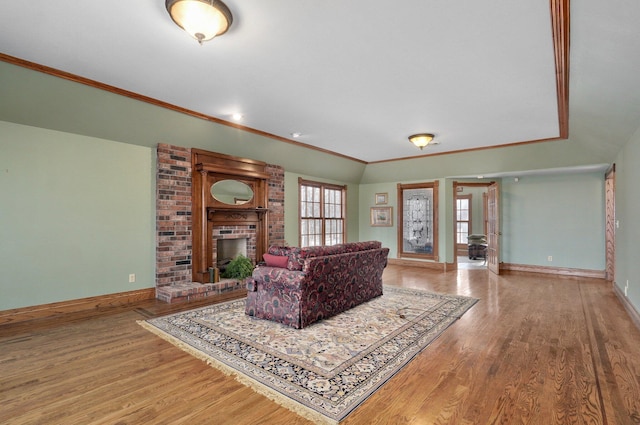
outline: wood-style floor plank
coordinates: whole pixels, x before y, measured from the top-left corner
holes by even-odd
[[[640,424],[640,333],[606,281],[513,272],[499,277],[482,270],[463,270],[439,273],[427,269],[389,266],[383,275],[386,284],[475,297],[481,300],[402,370],[344,420],[346,425],[361,424]],[[210,299],[191,304],[171,305],[146,300],[126,309],[121,307],[45,320],[0,326],[0,423],[5,424],[291,424],[302,425],[311,423],[140,327],[135,321],[211,303]]]

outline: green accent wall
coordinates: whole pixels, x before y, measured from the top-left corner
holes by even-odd
[[[640,192],[639,187],[640,175],[640,127],[621,151],[616,159],[616,218],[620,224],[616,231],[616,254],[615,283],[623,294],[628,281],[627,298],[639,313],[640,311],[640,262],[638,258],[638,249],[637,244],[640,239],[640,223],[638,219],[640,212]]]
[[[501,260],[507,263],[593,270],[605,270],[605,238],[604,173],[581,173],[544,176],[530,176],[520,177],[517,183],[514,178],[502,178],[500,197],[501,201],[502,232],[501,241]],[[552,256],[552,261],[548,261],[548,256]]]
[[[439,262],[450,262],[448,252],[452,242],[452,237],[447,238],[445,235],[453,232],[451,220],[453,207],[447,199],[451,200],[452,188],[446,185],[444,179],[426,179],[418,181],[401,181],[389,183],[373,184],[361,184],[360,189],[360,195],[359,202],[361,206],[359,217],[359,224],[360,240],[380,240],[385,246],[390,248],[389,258],[398,258],[398,246],[397,242],[398,228],[398,198],[397,189],[398,183],[408,184],[421,182],[430,183],[439,181],[438,194],[438,250]],[[393,214],[393,226],[387,227],[371,226],[370,215],[371,207],[391,205]],[[388,193],[388,201],[387,205],[375,205],[375,193]]]
[[[0,122],[0,284],[0,310],[155,287],[154,259],[155,251],[155,182],[154,149],[3,122]],[[136,274],[136,283],[129,283],[129,274]]]
[[[75,134],[88,136],[151,148],[155,148],[160,143],[202,149],[246,158],[257,159],[273,165],[281,165],[288,171],[315,176],[322,176],[350,183],[359,183],[366,164],[315,150],[311,151],[303,146],[293,143],[287,143],[265,136],[171,110],[151,104],[0,61],[0,120]]]
[[[389,258],[397,258],[397,224],[398,220],[397,211],[397,182],[391,182],[389,183],[371,184],[364,184],[360,185],[359,201],[360,209],[358,217],[360,239],[364,241],[369,240],[377,240],[381,241],[383,246],[389,247]],[[392,206],[393,219],[391,227],[374,227],[370,225],[371,207],[378,206]],[[388,193],[388,203],[385,205],[375,205],[375,193]]]

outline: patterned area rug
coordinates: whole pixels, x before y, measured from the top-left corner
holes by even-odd
[[[318,322],[306,328],[297,330],[280,324],[249,317],[244,314],[244,300],[238,300],[139,322],[142,326],[226,373],[235,375],[238,380],[295,412],[317,423],[336,423],[343,419],[476,303],[478,299],[384,286],[384,295],[329,319]]]

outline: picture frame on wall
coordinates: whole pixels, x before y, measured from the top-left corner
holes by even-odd
[[[375,196],[375,204],[378,205],[383,205],[387,204],[388,200],[388,193],[376,193]]]
[[[392,207],[370,207],[370,222],[371,226],[376,227],[389,227],[393,225],[392,212]]]

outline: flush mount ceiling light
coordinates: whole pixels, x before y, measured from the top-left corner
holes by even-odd
[[[219,35],[224,34],[232,24],[233,18],[230,10],[223,2],[216,0],[166,0],[165,4],[167,10],[173,21],[201,44],[205,41],[208,41]]]
[[[425,133],[418,133],[420,134],[415,134],[408,137],[409,141],[422,150],[425,147],[433,140],[435,136],[433,134]]]

